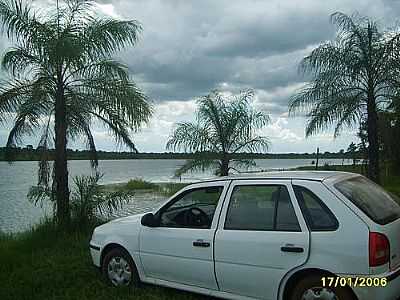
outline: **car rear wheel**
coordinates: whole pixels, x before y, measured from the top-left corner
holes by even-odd
[[[291,295],[291,300],[354,300],[349,290],[345,287],[325,287],[322,285],[321,276],[316,276],[315,275],[308,277],[304,278],[298,282],[293,291]]]
[[[124,249],[120,248],[115,248],[107,252],[103,260],[102,268],[102,272],[107,282],[116,287],[123,286],[127,286],[131,285],[136,286],[139,284],[139,278],[136,267],[130,255]]]

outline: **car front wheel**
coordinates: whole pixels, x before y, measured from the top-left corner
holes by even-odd
[[[336,287],[338,288],[330,287],[326,287],[322,286],[321,276],[313,276],[307,277],[300,280],[293,290],[290,300],[341,300],[353,300],[352,296],[348,289],[344,287]]]
[[[118,287],[121,286],[127,286],[132,285],[137,286],[139,282],[139,279],[136,267],[130,255],[124,249],[120,248],[115,248],[107,252],[103,260],[102,268],[102,272],[108,282],[114,286]]]

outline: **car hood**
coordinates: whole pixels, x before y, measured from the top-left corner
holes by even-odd
[[[131,227],[132,229],[132,225],[136,224],[140,224],[141,217],[145,214],[135,214],[137,215],[133,215],[125,217],[118,218],[110,221],[95,228],[94,233],[96,235],[101,235],[109,233],[115,232],[116,229],[121,229],[127,226]]]
[[[139,221],[144,214],[135,214],[137,215],[133,215],[125,217],[118,218],[111,221],[105,224],[127,223],[135,223]]]

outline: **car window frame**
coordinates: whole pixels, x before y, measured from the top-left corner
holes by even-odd
[[[301,213],[299,216],[299,209],[297,202],[293,200],[294,191],[292,189],[290,182],[286,181],[279,180],[238,180],[231,184],[225,200],[226,204],[222,212],[221,212],[223,221],[219,223],[219,228],[226,231],[259,232],[291,232],[293,233],[304,232],[307,227],[306,226],[305,221]],[[226,228],[226,223],[232,198],[232,194],[237,186],[281,186],[285,187],[289,195],[290,200],[299,226],[299,230],[281,230],[271,229],[273,230],[266,229],[262,230],[258,229],[245,229],[233,228],[235,229]],[[278,207],[275,202],[274,211],[274,227],[276,227],[277,211]]]
[[[170,207],[181,199],[187,194],[194,191],[214,187],[223,187],[217,203],[214,214],[210,227],[205,228],[195,227],[173,226],[163,226],[162,227],[160,223],[157,227],[165,229],[176,229],[207,230],[214,229],[217,227],[220,216],[220,211],[223,205],[230,181],[220,181],[208,182],[193,184],[191,184],[183,188],[169,198],[154,214],[157,219],[161,222],[161,214]]]
[[[307,225],[308,228],[310,232],[334,232],[338,230],[340,226],[339,220],[329,207],[326,204],[316,193],[309,188],[303,185],[297,184],[293,184],[293,189],[295,196]],[[307,191],[312,195],[316,198],[315,199],[321,207],[323,211],[327,213],[328,216],[332,217],[335,223],[335,225],[330,228],[322,229],[313,229],[310,224],[313,224],[313,220],[312,222],[311,217],[309,214],[309,209],[303,206],[303,203],[298,198],[295,189],[297,187],[301,188]]]

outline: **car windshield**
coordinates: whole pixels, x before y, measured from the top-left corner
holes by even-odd
[[[382,225],[392,222],[400,217],[400,200],[395,196],[387,192],[378,185],[363,177],[356,177],[336,183],[334,187],[338,190],[347,198],[367,215],[375,222]]]

